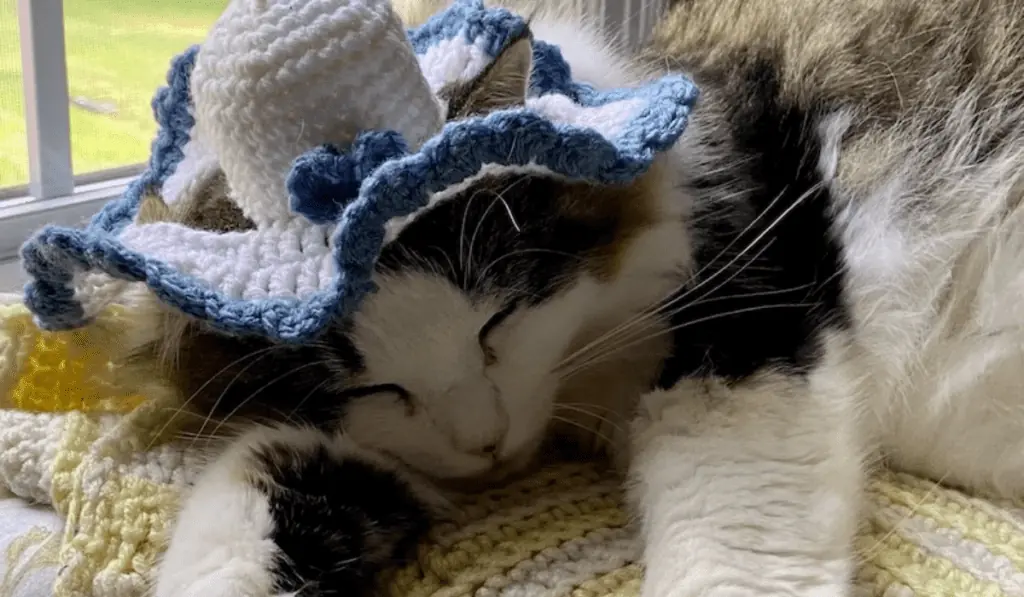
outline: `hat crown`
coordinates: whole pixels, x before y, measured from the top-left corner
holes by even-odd
[[[323,143],[346,147],[361,130],[386,129],[399,132],[414,147],[440,130],[443,120],[440,105],[426,83],[403,25],[386,0],[233,0],[212,28],[199,53],[191,81],[197,137],[216,154],[232,189],[233,198],[257,226],[291,219],[285,181],[294,158]]]

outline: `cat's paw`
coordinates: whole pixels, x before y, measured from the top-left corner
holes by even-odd
[[[414,490],[412,482],[381,460],[345,442],[344,438],[302,428],[256,429],[240,438],[206,469],[185,501],[155,580],[153,597],[313,597],[317,595],[345,595],[353,597],[370,596],[382,569],[401,561],[428,527],[430,492]]]
[[[704,588],[698,591],[690,591],[686,589],[675,587],[661,590],[645,587],[641,593],[641,597],[860,597],[848,587],[837,585],[829,585],[810,588],[792,587],[788,589],[770,588],[759,588],[752,583],[748,585],[743,583],[726,583],[716,588]]]
[[[651,392],[643,397],[634,426],[634,455],[630,496],[642,518],[645,576],[642,597],[851,597],[854,566],[852,549],[860,496],[861,471],[853,447],[841,446],[835,438],[844,421],[832,423],[832,405],[821,408],[812,388],[798,380],[777,374],[730,385],[714,380],[683,380],[668,391]]]
[[[294,597],[297,593],[285,593],[274,590],[275,582],[272,575],[258,563],[235,559],[214,570],[205,570],[206,566],[199,566],[202,570],[182,569],[167,573],[163,571],[158,577],[153,592],[153,597]]]
[[[209,476],[182,509],[170,544],[159,565],[154,583],[153,597],[283,597],[292,593],[281,592],[280,564],[282,554],[273,539],[273,521],[266,495],[246,485],[232,483],[228,474],[212,480]]]

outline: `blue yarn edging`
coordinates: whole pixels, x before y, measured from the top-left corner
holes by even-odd
[[[192,72],[200,46],[194,45],[173,59],[166,79],[167,85],[159,89],[151,102],[154,118],[158,125],[157,134],[151,145],[151,156],[146,170],[131,184],[122,197],[109,203],[91,219],[89,226],[116,233],[133,220],[143,195],[155,191],[171,175],[183,158],[184,147],[191,137],[190,132],[195,122],[190,110],[191,102],[190,84]]]
[[[524,19],[503,8],[485,8],[483,0],[457,0],[445,10],[434,15],[421,26],[407,31],[409,39],[416,54],[423,54],[430,48],[441,42],[461,35],[467,42],[479,44],[485,53],[493,59],[507,45],[509,40],[521,36],[527,25]]]
[[[624,183],[643,173],[657,153],[670,147],[682,134],[698,91],[685,77],[669,76],[640,89],[603,92],[572,80],[570,70],[557,47],[539,41],[535,45],[535,94],[562,92],[584,106],[597,106],[628,98],[643,98],[648,104],[619,137],[611,141],[591,129],[553,123],[539,114],[520,108],[451,123],[413,154],[387,161],[361,182],[358,197],[342,209],[334,239],[338,275],[332,287],[306,298],[232,299],[207,286],[203,281],[126,247],[115,236],[133,219],[142,195],[161,185],[180,162],[194,122],[190,114],[189,79],[198,49],[192,48],[173,62],[167,85],[152,102],[160,130],[154,143],[149,168],[119,199],[107,205],[84,230],[45,227],[22,248],[26,271],[35,279],[25,288],[25,300],[41,328],[66,329],[83,324],[84,309],[75,300],[72,284],[75,271],[99,270],[120,279],[144,282],[162,300],[229,333],[264,335],[281,340],[299,342],[314,338],[332,319],[352,312],[372,288],[371,275],[384,241],[386,221],[412,213],[426,205],[431,194],[474,175],[486,162],[520,166],[532,162],[565,176],[605,183]],[[500,9],[483,9],[480,0],[462,0],[413,33],[425,52],[424,40],[440,41],[462,32],[470,39],[489,34],[496,45],[506,43],[523,20]],[[322,218],[338,217],[335,213],[324,213]]]

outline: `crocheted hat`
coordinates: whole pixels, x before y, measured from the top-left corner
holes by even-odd
[[[24,299],[43,329],[80,327],[103,306],[104,299],[89,280],[99,274],[147,284],[161,300],[224,331],[300,341],[312,338],[333,319],[350,314],[373,285],[370,278],[378,255],[408,220],[443,195],[438,192],[473,176],[487,163],[509,168],[540,166],[564,177],[601,183],[624,183],[644,173],[657,153],[672,146],[684,130],[698,91],[688,79],[672,74],[640,88],[602,91],[575,80],[556,46],[534,39],[534,63],[526,105],[446,123],[438,92],[444,85],[477,77],[508,43],[527,32],[524,19],[504,9],[486,8],[481,0],[459,0],[418,28],[406,31],[385,0],[233,0],[203,43],[176,58],[153,106],[159,129],[147,171],[83,229],[44,227],[22,248],[24,266],[31,278]],[[255,226],[251,231],[225,233],[191,229],[173,222],[141,223],[133,221],[143,195],[156,192],[171,204],[193,185],[222,170],[234,201]]]

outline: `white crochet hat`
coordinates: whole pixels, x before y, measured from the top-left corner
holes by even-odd
[[[386,0],[233,0],[213,27],[203,45],[191,77],[197,136],[215,153],[242,211],[258,226],[297,217],[289,211],[285,180],[295,159],[309,149],[327,143],[345,148],[365,129],[398,131],[414,147],[439,131],[443,123],[441,108],[422,74],[404,28]]]
[[[26,302],[43,328],[64,329],[85,324],[105,302],[95,283],[95,272],[148,285],[163,301],[226,331],[301,341],[315,336],[335,318],[349,315],[372,286],[372,273],[383,245],[399,234],[404,224],[445,196],[443,190],[478,173],[486,164],[506,168],[543,168],[564,177],[607,184],[628,182],[645,171],[657,153],[673,145],[684,129],[698,91],[686,77],[670,75],[639,88],[601,91],[574,79],[557,46],[533,39],[533,70],[526,105],[446,123],[437,93],[443,85],[476,77],[511,41],[529,34],[525,19],[506,10],[485,7],[482,0],[458,0],[420,27],[405,32],[386,0],[232,0],[204,43],[177,58],[153,105],[160,127],[147,171],[83,230],[47,226],[23,247],[23,262],[33,281],[26,289]],[[228,233],[191,229],[172,222],[140,223],[133,220],[143,194],[153,192],[174,203],[189,187],[220,168],[225,174],[232,198],[256,228]]]

